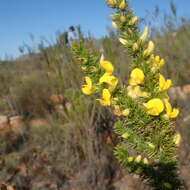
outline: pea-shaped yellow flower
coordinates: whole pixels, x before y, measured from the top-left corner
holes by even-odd
[[[137,68],[133,69],[131,73],[130,78],[129,84],[133,86],[136,85],[143,84],[144,80],[144,76],[145,78],[143,71],[141,69]]]
[[[159,79],[159,90],[162,91],[166,90],[171,87],[172,83],[172,81],[170,80],[166,80],[163,75],[160,74]]]
[[[95,88],[92,84],[92,81],[90,77],[85,77],[86,84],[84,86],[83,84],[82,92],[87,95],[88,95],[92,94],[95,90]]]
[[[107,61],[102,61],[101,60],[100,65],[104,70],[105,68],[106,73],[112,74],[114,70],[114,67],[111,62]]]
[[[162,111],[163,113],[164,108],[164,104],[162,100],[158,98],[155,98],[150,100],[146,103],[144,103],[144,105],[147,109],[147,113],[154,116],[158,116]]]
[[[128,96],[132,97],[133,98],[144,97],[148,97],[149,93],[145,92],[140,89],[140,86],[136,85],[138,86],[128,86],[127,88],[127,92]]]
[[[114,76],[108,73],[106,73],[99,79],[99,83],[101,83],[99,84],[106,83],[109,85],[108,89],[110,92],[114,91],[118,83],[118,79]]]
[[[108,89],[103,89],[102,95],[102,99],[97,99],[100,103],[101,105],[106,106],[110,106],[111,104],[111,95]]]
[[[163,116],[167,119],[172,118],[176,118],[177,117],[179,113],[179,109],[175,108],[173,110],[172,107],[170,103],[169,104],[168,100],[165,100],[166,114]]]

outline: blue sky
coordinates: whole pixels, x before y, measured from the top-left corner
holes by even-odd
[[[40,38],[44,37],[49,40],[54,40],[56,31],[63,31],[71,25],[77,26],[76,25],[80,24],[86,33],[89,31],[96,37],[100,37],[106,34],[106,30],[107,26],[110,26],[110,21],[109,16],[112,10],[107,7],[104,0],[0,0],[0,58],[3,59],[5,55],[14,56],[18,56],[18,47],[25,43],[31,45],[30,34],[32,34],[35,38],[35,43],[39,42]],[[146,15],[147,11],[152,12],[155,6],[155,5],[159,5],[161,9],[168,13],[169,9],[169,0],[131,0],[132,6],[135,12],[138,16],[142,16]],[[189,9],[190,7],[190,0],[174,0],[177,6],[178,10],[178,14],[181,16],[190,17]]]

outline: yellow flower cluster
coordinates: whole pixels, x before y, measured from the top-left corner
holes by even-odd
[[[162,98],[164,99],[156,98],[156,97],[151,99],[147,102],[142,104],[144,105],[146,109],[148,114],[154,116],[158,116],[161,114],[166,119],[175,118],[179,114],[179,110],[175,108],[173,110],[171,105],[168,100],[164,100],[167,98],[169,99],[167,95],[167,93],[164,94],[166,95]],[[140,97],[147,98],[151,95],[151,94],[142,90],[142,87],[144,83],[145,77],[144,71],[139,68],[134,68],[136,69],[133,69],[130,75],[129,85],[127,88],[127,95],[135,99]],[[154,56],[153,54],[154,48],[155,47],[153,42],[149,41],[147,44],[147,48],[143,51],[142,55],[147,58],[147,63],[151,64],[151,72],[155,73],[155,72],[160,70],[160,69],[165,63],[164,59],[162,59],[158,56]],[[158,85],[158,92],[163,92],[169,89],[172,85],[172,81],[169,79],[166,80],[162,74],[159,74]],[[148,34],[148,27],[145,27],[143,32],[138,41],[131,46],[132,50],[134,51],[138,50],[139,45],[143,45],[146,42]],[[129,47],[131,45],[131,41],[121,38],[118,40],[124,45]]]
[[[103,54],[100,59],[100,68],[104,70],[105,71],[103,75],[99,78],[99,80],[98,84],[95,85],[90,77],[86,76],[85,79],[86,83],[82,88],[82,92],[87,95],[91,95],[92,94],[99,89],[100,89],[100,86],[106,84],[107,86],[102,91],[102,97],[101,99],[97,99],[97,101],[99,101],[101,105],[106,106],[111,106],[112,101],[111,98],[111,93],[113,93],[118,83],[118,78],[113,75],[114,69],[114,67],[111,62],[104,60]],[[95,66],[95,68],[97,72],[97,68]],[[125,111],[124,114],[126,114]],[[104,85],[103,87],[105,87]],[[92,71],[93,73],[93,70]]]

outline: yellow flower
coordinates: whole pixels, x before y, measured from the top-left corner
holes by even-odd
[[[155,62],[157,62],[160,69],[165,63],[164,59],[160,59],[160,57],[158,56],[155,57]]]
[[[173,110],[172,107],[170,103],[169,104],[168,100],[165,100],[166,114],[163,116],[167,119],[172,118],[176,118],[177,117],[179,113],[179,109],[175,108]]]
[[[114,114],[120,117],[121,116],[127,116],[129,113],[129,109],[126,109],[122,111],[120,110],[120,106],[119,105],[115,105],[114,108]]]
[[[104,70],[105,68],[106,73],[112,74],[114,70],[114,68],[111,62],[107,61],[102,61],[101,60],[100,65]]]
[[[92,84],[92,79],[91,81],[90,77],[85,77],[86,84],[84,86],[83,84],[82,92],[87,95],[88,95],[92,94],[95,90],[95,88]]]
[[[125,139],[127,139],[130,135],[130,134],[126,132],[127,133],[125,133],[121,136]]]
[[[106,106],[110,106],[111,104],[111,95],[108,89],[103,89],[102,95],[102,99],[97,99],[100,103],[101,105]]]
[[[108,73],[105,73],[99,80],[99,82],[100,84],[105,83],[109,84],[108,90],[111,92],[113,92],[115,89],[118,83],[118,79],[114,76]]]
[[[159,79],[159,90],[162,91],[166,90],[171,87],[172,83],[172,81],[170,80],[166,80],[163,75],[160,74]]]
[[[128,96],[132,97],[133,98],[143,97],[147,97],[150,95],[146,92],[141,91],[140,86],[136,85],[138,86],[128,86],[127,88],[127,92]]]
[[[144,105],[147,109],[147,113],[154,116],[158,116],[164,109],[164,105],[162,100],[158,98],[155,98],[150,100],[146,103],[144,103]]]
[[[153,42],[151,41],[149,41],[147,49],[143,52],[143,55],[146,56],[150,56],[152,52],[153,52],[155,47]]]
[[[139,39],[141,43],[145,42],[146,38],[147,40],[148,32],[148,28],[147,25],[144,29],[143,33],[142,34]]]
[[[134,69],[133,69],[131,73],[130,78],[129,84],[133,86],[135,85],[142,84],[144,81],[144,76],[145,78],[143,71],[140,69],[136,68]]]

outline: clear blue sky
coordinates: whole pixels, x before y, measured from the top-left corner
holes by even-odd
[[[104,0],[0,0],[0,58],[4,58],[5,54],[14,56],[18,55],[18,47],[24,43],[31,44],[30,34],[33,34],[37,43],[42,36],[50,40],[55,38],[55,34],[57,30],[63,31],[71,25],[75,26],[80,24],[85,32],[89,31],[96,37],[100,37],[106,34],[106,27],[111,25],[110,24],[109,16],[112,10],[107,7]],[[155,5],[159,4],[161,10],[165,10],[167,12],[169,8],[168,4],[169,0],[131,0],[133,9],[138,16],[142,16],[146,15],[146,10],[153,11]],[[190,0],[174,0],[178,8],[178,12],[180,16],[190,16],[189,10],[190,6]]]

